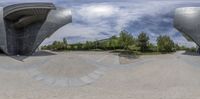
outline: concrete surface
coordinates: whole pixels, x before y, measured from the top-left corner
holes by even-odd
[[[136,59],[129,60],[127,64],[120,64],[121,59],[116,53],[102,52],[57,52],[59,53],[45,54],[41,54],[26,58],[22,61],[15,60],[18,58],[21,58],[21,56],[13,58],[3,55],[0,56],[0,99],[200,99],[200,56],[196,55],[182,54],[185,52],[178,52],[173,54],[157,55],[151,55],[141,56],[140,58]]]

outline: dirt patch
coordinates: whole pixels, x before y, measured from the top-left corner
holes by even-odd
[[[120,64],[127,64],[134,63],[136,60],[137,59],[140,57],[137,55],[130,54],[126,53],[120,53],[119,56],[119,60]]]

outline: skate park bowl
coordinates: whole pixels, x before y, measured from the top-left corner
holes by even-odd
[[[193,41],[194,42],[199,46],[200,46],[200,7],[184,7],[180,8],[177,8],[175,11],[174,22],[174,26],[178,31],[182,33],[185,38],[189,41]]]
[[[109,74],[110,70],[116,69],[128,68],[143,64],[152,60],[141,59],[131,59],[123,57],[116,53],[106,52],[84,51],[61,52],[43,51],[38,51],[33,54],[33,55],[26,58],[21,61],[19,61],[3,54],[0,55],[0,70],[7,71],[15,73],[23,72],[28,75],[29,78],[35,82],[42,84],[46,86],[50,86],[67,88],[76,87],[80,87],[92,84],[101,79],[106,75]],[[22,57],[23,59],[23,56],[19,56],[17,57]]]
[[[105,52],[61,52],[41,51],[37,51],[37,52],[27,58],[26,58],[22,61],[24,62],[13,59],[9,56],[4,55],[4,54],[0,55],[0,70],[10,71],[15,72],[23,71],[27,73],[33,80],[49,86],[68,87],[77,87],[87,85],[92,83],[99,79],[100,77],[104,75],[108,68],[113,65],[120,65],[119,62],[118,55],[115,55],[111,53]],[[23,56],[18,56],[21,57]]]

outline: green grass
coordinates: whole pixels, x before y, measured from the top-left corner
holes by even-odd
[[[166,53],[156,52],[140,52],[140,55],[157,55],[164,54]]]
[[[98,51],[96,52],[103,51],[110,51],[112,53],[117,53],[131,55],[137,56],[144,55],[155,55],[166,54],[175,53],[173,52],[155,52],[151,51],[153,52],[149,51],[151,52],[146,52],[134,51],[130,51],[121,49],[111,50],[105,50],[97,49],[94,49],[90,50],[63,50],[67,52],[70,51]],[[63,52],[61,51],[56,51],[59,52]]]

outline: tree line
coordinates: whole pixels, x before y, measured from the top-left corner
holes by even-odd
[[[135,37],[130,33],[124,30],[120,32],[119,37],[115,36],[113,36],[107,39],[92,41],[86,41],[85,43],[81,43],[69,44],[68,43],[66,38],[63,38],[63,41],[54,41],[51,45],[47,45],[40,47],[44,50],[60,51],[67,50],[123,50],[135,52],[163,52],[167,53],[169,52],[173,52],[177,50],[195,50],[195,48],[193,48],[191,49],[184,46],[179,46],[179,45],[174,43],[174,42],[169,36],[165,35],[161,35],[157,37],[157,43],[155,44],[150,43],[150,39],[146,32],[142,32],[136,37]]]

